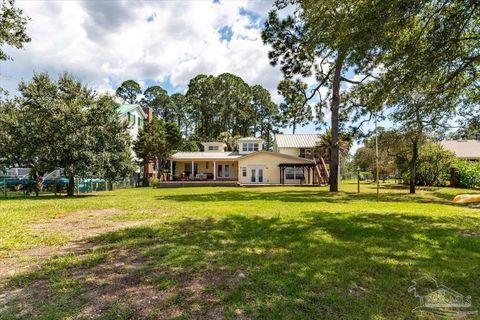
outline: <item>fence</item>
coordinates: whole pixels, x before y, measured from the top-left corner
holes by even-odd
[[[138,187],[138,177],[131,176],[131,177],[114,181],[114,182],[99,178],[75,178],[75,194],[82,194],[105,191],[118,189],[122,189]],[[35,194],[36,188],[36,181],[31,179],[8,176],[0,176],[0,197],[23,197]],[[66,194],[67,191],[68,179],[59,177],[54,179],[44,179],[42,182],[42,189],[41,194],[50,194],[57,195]]]

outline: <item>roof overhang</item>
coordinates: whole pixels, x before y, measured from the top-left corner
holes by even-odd
[[[284,158],[290,160],[294,160],[298,162],[299,163],[313,163],[313,160],[298,157],[285,154],[277,152],[263,150],[261,151],[255,152],[247,154],[241,157],[240,159],[244,159],[250,157],[257,156],[255,155],[265,154],[272,155]]]

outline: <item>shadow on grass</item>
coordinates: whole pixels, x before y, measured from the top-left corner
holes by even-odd
[[[91,239],[83,253],[53,259],[37,271],[12,278],[9,283],[6,306],[0,305],[0,318],[101,318],[105,319],[122,318],[254,319],[342,319],[409,318],[417,302],[407,291],[411,280],[426,272],[435,276],[443,283],[474,298],[474,306],[479,307],[480,290],[476,284],[480,237],[462,237],[462,231],[474,221],[461,221],[450,218],[435,218],[420,216],[364,214],[360,215],[336,214],[315,211],[303,213],[302,220],[284,220],[277,218],[232,215],[221,219],[188,219],[114,232]]]
[[[17,200],[33,201],[46,200],[56,200],[63,199],[76,200],[94,197],[99,196],[95,194],[84,194],[72,196],[66,196],[65,194],[57,195],[51,194],[47,194],[49,195],[42,195],[38,196],[32,195],[11,195],[7,197],[4,197],[0,195],[0,201]]]
[[[346,203],[353,200],[360,201],[376,201],[377,197],[376,193],[372,192],[365,193],[345,192],[332,193],[325,190],[310,190],[304,189],[302,190],[289,190],[273,192],[261,192],[242,190],[220,191],[198,194],[173,194],[156,196],[158,200],[164,200],[182,202],[190,201],[207,202],[211,202],[226,201],[224,202],[239,201],[243,202],[255,200],[268,201],[295,202],[309,202]],[[426,196],[412,195],[393,192],[381,192],[378,199],[383,202],[405,202],[428,203],[448,204],[455,205],[451,202],[452,196],[437,191],[430,193]]]

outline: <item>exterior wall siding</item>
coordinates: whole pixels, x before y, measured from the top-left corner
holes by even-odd
[[[243,159],[239,159],[238,170],[239,182],[245,184],[252,183],[249,179],[248,170],[247,168],[247,177],[242,176],[242,167],[259,167],[264,166],[264,184],[280,184],[280,171],[279,164],[291,162],[291,160],[286,159],[273,153],[260,153],[260,154],[249,157]],[[285,184],[299,184],[301,180],[289,180],[285,179]],[[305,178],[307,174],[307,170],[304,170]]]
[[[296,157],[298,157],[300,153],[300,149],[296,148],[279,148],[278,151],[280,153],[293,156]]]

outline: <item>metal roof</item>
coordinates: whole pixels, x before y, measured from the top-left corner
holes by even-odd
[[[235,160],[243,156],[237,153],[239,152],[177,152],[171,156],[170,160]]]
[[[318,134],[276,134],[275,137],[275,141],[277,148],[314,148],[317,144],[319,140]]]
[[[140,105],[138,104],[120,104],[118,108],[118,111],[120,115],[127,114],[125,113],[130,112],[135,109],[139,108],[141,114],[146,118],[147,118],[147,116]]]
[[[263,139],[262,138],[252,137],[244,137],[237,140],[238,141],[263,141]]]
[[[446,149],[451,151],[455,153],[456,157],[463,159],[480,159],[480,141],[476,140],[444,140],[439,143]]]

